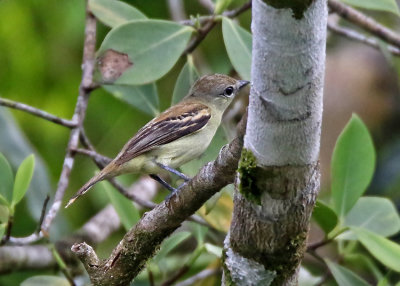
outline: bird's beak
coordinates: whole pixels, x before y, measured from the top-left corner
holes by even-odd
[[[239,81],[239,91],[241,89],[250,83],[250,81],[240,80]]]

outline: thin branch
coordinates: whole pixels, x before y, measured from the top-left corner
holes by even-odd
[[[208,34],[222,18],[214,15],[202,17],[198,19],[202,27],[198,29],[198,33],[197,34],[188,45],[182,55],[190,54],[189,53],[193,52],[196,47],[201,43]],[[251,8],[251,1],[248,1],[243,5],[239,8],[224,12],[222,15],[231,18],[237,17],[237,16]],[[188,20],[182,21],[179,23],[186,25],[195,26],[197,19],[193,20]]]
[[[169,0],[167,1],[170,15],[171,15],[171,19],[175,21],[180,21],[186,18],[186,17],[183,0]]]
[[[9,215],[7,224],[6,229],[6,233],[4,237],[2,239],[0,243],[0,245],[4,245],[5,244],[9,241],[11,236],[11,232],[14,220],[14,216],[13,215]]]
[[[20,238],[11,238],[10,241],[17,244],[25,244],[34,242],[42,238],[48,231],[61,206],[64,195],[69,183],[69,178],[74,162],[74,151],[78,146],[80,134],[85,116],[89,98],[89,96],[92,90],[98,86],[93,83],[93,74],[95,62],[96,28],[96,18],[86,9],[86,14],[85,35],[83,53],[83,65],[82,79],[79,89],[79,93],[72,121],[78,123],[75,127],[71,129],[67,152],[65,156],[62,169],[58,183],[57,188],[53,202],[43,221],[41,232],[38,234],[34,233],[28,237]]]
[[[399,48],[400,48],[400,35],[396,33],[392,30],[375,21],[375,20],[369,17],[355,9],[344,4],[339,1],[335,0],[329,0],[328,5],[330,9],[343,18],[364,29],[383,40]]]
[[[47,195],[44,201],[42,208],[41,214],[38,225],[36,232],[36,234],[39,234],[42,228],[43,221],[46,213],[47,205],[50,199],[50,197],[51,196]]]
[[[26,112],[49,121],[69,128],[73,128],[77,126],[77,123],[74,121],[66,120],[46,112],[40,109],[18,102],[3,98],[0,98],[0,105],[19,110]]]
[[[214,275],[218,275],[222,273],[221,269],[219,268],[215,269],[206,269],[187,279],[179,283],[175,284],[175,286],[188,286],[195,285],[195,283],[201,280],[203,280],[209,277]]]
[[[216,160],[205,165],[193,179],[188,182],[176,193],[172,195],[170,199],[159,204],[152,210],[146,213],[136,225],[124,236],[109,258],[103,261],[99,261],[96,254],[91,247],[86,244],[76,244],[72,247],[72,251],[75,252],[83,263],[94,285],[126,285],[137,275],[144,266],[146,261],[153,255],[163,240],[175,230],[208,199],[226,185],[233,182],[235,175],[243,144],[243,137],[246,121],[242,120],[240,124],[241,128],[240,136],[227,145],[222,148]]]
[[[78,149],[71,149],[75,152],[89,157],[93,159],[93,161],[98,162],[99,162],[103,169],[105,165],[106,165],[112,161],[112,159],[103,155],[100,154],[93,150],[84,149],[80,148],[76,148]]]
[[[69,183],[69,178],[74,162],[74,149],[78,148],[80,130],[85,117],[90,93],[93,88],[93,74],[95,62],[96,29],[96,19],[87,9],[86,14],[85,37],[83,55],[83,67],[82,80],[80,85],[78,98],[73,118],[74,121],[78,122],[78,126],[71,130],[67,153],[65,157],[62,170],[56,192],[54,200],[44,220],[42,230],[48,231],[52,222],[56,216],[61,206],[64,195]]]
[[[213,12],[215,7],[214,3],[210,0],[198,0],[199,3],[206,9],[211,13]]]
[[[334,240],[332,239],[324,239],[326,240],[322,240],[314,243],[310,243],[307,247],[307,252],[311,252],[316,250],[317,249],[330,243]]]
[[[328,29],[333,32],[337,34],[345,37],[351,40],[357,41],[365,44],[374,48],[378,50],[382,49],[381,48],[378,42],[374,39],[370,37],[367,37],[361,34],[354,30],[347,28],[341,27],[332,23],[331,24],[328,20]],[[392,54],[398,56],[400,56],[400,49],[395,47],[391,45],[387,45],[387,50]]]

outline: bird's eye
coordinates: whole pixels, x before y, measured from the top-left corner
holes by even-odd
[[[231,86],[230,86],[226,88],[224,92],[224,95],[229,96],[231,96],[233,94],[234,88]]]

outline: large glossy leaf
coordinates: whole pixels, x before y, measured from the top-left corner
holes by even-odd
[[[130,200],[125,197],[116,190],[115,190],[106,182],[102,182],[103,185],[108,196],[118,215],[120,219],[122,224],[127,231],[140,219],[140,215],[137,209]]]
[[[316,221],[323,231],[327,234],[334,229],[337,224],[338,220],[337,216],[333,210],[327,205],[318,199],[317,201],[312,214],[312,218]]]
[[[391,241],[384,237],[364,229],[360,228],[351,228],[356,234],[359,240],[363,245],[375,258],[388,267],[399,272],[400,272],[400,245]]]
[[[343,2],[350,5],[366,9],[376,10],[381,11],[385,11],[393,13],[397,15],[399,15],[399,10],[397,4],[395,0],[340,0]]]
[[[88,5],[89,5],[89,9],[96,17],[99,20],[108,26],[113,27],[123,24],[129,21],[136,20],[146,19],[147,17],[141,12],[134,7],[123,2],[115,0],[89,0]]]
[[[168,21],[156,20],[141,20],[126,23],[111,30],[105,38],[98,52],[98,67],[101,74],[103,82],[114,82],[118,84],[133,85],[138,85],[152,82],[160,78],[168,72],[176,62],[184,50],[193,31],[193,28]]]
[[[248,31],[236,24],[228,18],[224,17],[222,23],[222,28],[224,41],[227,52],[231,62],[236,71],[238,72],[242,79],[250,80],[251,75],[251,63],[252,55],[251,57],[252,45],[252,35]]]
[[[183,232],[178,232],[173,234],[167,239],[162,243],[161,248],[157,255],[154,257],[154,261],[158,262],[162,260],[166,257],[168,253],[176,247],[182,242],[191,236],[191,233],[186,231],[181,231]]]
[[[18,169],[16,174],[14,186],[13,190],[12,205],[14,205],[18,204],[25,195],[27,190],[29,186],[33,175],[35,159],[33,154],[32,154],[26,158],[21,164]]]
[[[62,277],[46,275],[37,275],[39,276],[34,276],[27,279],[23,282],[22,281],[21,286],[69,286],[70,284],[67,279],[66,279]]]
[[[103,85],[103,88],[112,94],[117,98],[122,100],[146,113],[150,115],[155,116],[159,114],[159,101],[156,84],[153,83],[149,84],[136,86],[122,85]]]
[[[14,181],[13,179],[13,175],[10,164],[9,163],[2,153],[0,153],[0,197],[1,195],[0,203],[10,203],[12,198],[12,193]]]
[[[171,105],[173,105],[179,102],[184,97],[187,95],[191,87],[198,78],[199,76],[198,72],[195,67],[191,56],[188,56],[188,58],[187,62],[182,69],[175,84],[175,86],[172,98]]]
[[[368,283],[356,274],[350,270],[333,262],[328,259],[324,260],[335,279],[339,286],[371,286]]]
[[[339,217],[343,218],[354,205],[360,196],[364,193],[372,178],[375,166],[375,151],[371,137],[365,125],[357,115],[353,114],[349,122],[345,127],[338,139],[333,154],[331,167],[332,189],[332,196],[334,205],[334,209]]]
[[[344,223],[345,226],[363,228],[385,237],[390,236],[400,231],[400,218],[394,205],[389,199],[378,197],[361,197],[345,218]],[[339,236],[340,239],[356,239],[356,236],[350,231]]]

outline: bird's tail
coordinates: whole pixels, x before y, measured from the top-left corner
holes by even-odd
[[[78,190],[76,194],[72,197],[71,198],[66,205],[65,208],[67,208],[77,199],[91,189],[91,187],[97,183],[98,182],[108,178],[113,177],[112,173],[111,173],[114,168],[113,163],[112,163],[108,165],[103,169],[96,175],[90,179],[87,183]]]

